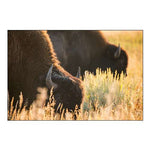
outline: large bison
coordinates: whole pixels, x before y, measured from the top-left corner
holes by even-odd
[[[9,30],[8,33],[8,88],[10,103],[13,96],[14,98],[14,105],[18,101],[20,92],[22,91],[24,98],[24,103],[27,103],[27,108],[31,105],[37,93],[37,87],[46,87],[50,90],[53,86],[53,91],[54,97],[56,101],[55,109],[57,108],[59,103],[63,104],[63,108],[67,108],[70,110],[74,110],[76,104],[79,108],[84,96],[84,91],[83,86],[81,80],[73,76],[63,69],[60,65],[55,53],[49,36],[46,31],[19,30]]]
[[[77,74],[76,73],[77,68],[80,66],[82,75],[83,75],[85,70],[88,70],[95,73],[97,67],[101,68],[102,72],[103,71],[107,70],[107,68],[111,68],[112,73],[116,74],[115,73],[116,70],[119,75],[122,71],[125,75],[127,74],[126,70],[128,62],[128,58],[126,52],[120,46],[116,46],[106,41],[106,40],[100,31],[89,30],[48,30],[48,34],[49,34],[53,43],[54,48],[59,60],[60,60],[62,65],[67,71],[73,75]]]

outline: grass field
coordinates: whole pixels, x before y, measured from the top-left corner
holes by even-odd
[[[109,69],[107,74],[100,71],[98,68],[95,76],[87,71],[83,79],[85,88],[85,99],[78,113],[75,111],[76,116],[77,116],[76,120],[143,120],[143,39],[143,35],[142,31],[103,31],[104,35],[109,42],[118,45],[120,42],[121,47],[125,49],[128,55],[129,59],[127,71],[128,75],[125,79],[122,74],[120,80],[116,78],[114,79],[112,74],[111,74]],[[46,107],[42,105],[45,100],[45,89],[39,89],[42,94],[38,96],[37,100],[34,102],[29,111],[26,111],[24,108],[19,114],[16,110],[12,115],[12,111],[8,112],[8,119],[11,120],[74,120],[73,113],[66,112],[66,114],[60,115],[54,113],[53,104],[54,103],[50,104]],[[24,100],[23,99],[21,94],[20,101]]]

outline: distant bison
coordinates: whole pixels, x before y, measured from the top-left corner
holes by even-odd
[[[54,48],[59,60],[60,60],[62,65],[67,71],[73,75],[77,74],[76,73],[77,68],[80,66],[82,75],[83,75],[85,70],[96,73],[95,72],[97,67],[101,68],[102,72],[103,71],[107,70],[107,68],[111,68],[112,73],[116,74],[115,73],[116,70],[119,75],[122,71],[125,75],[127,74],[126,70],[128,62],[128,58],[126,52],[120,46],[116,46],[107,42],[100,31],[91,31],[85,30],[81,31],[77,30],[48,30],[48,34],[49,34],[53,43]]]
[[[8,89],[10,102],[13,96],[14,98],[14,105],[18,101],[20,92],[22,91],[24,98],[24,103],[26,102],[28,107],[31,105],[37,93],[37,87],[46,87],[50,90],[53,86],[53,91],[54,97],[56,101],[55,110],[59,103],[63,104],[63,108],[67,108],[70,110],[74,110],[76,104],[79,108],[84,96],[84,91],[81,80],[73,76],[63,69],[60,65],[55,53],[50,39],[46,31],[36,31],[20,30],[22,31],[16,30],[9,30],[8,33]]]

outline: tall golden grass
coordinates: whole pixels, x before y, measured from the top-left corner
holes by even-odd
[[[105,72],[101,72],[99,68],[96,71],[96,75],[86,72],[83,80],[85,88],[85,99],[81,106],[81,108],[78,112],[78,109],[71,113],[67,109],[66,113],[59,114],[55,113],[54,108],[55,103],[50,100],[47,106],[44,105],[46,98],[46,89],[38,89],[41,94],[37,95],[37,98],[31,106],[29,110],[24,109],[20,110],[15,109],[13,113],[13,106],[11,103],[11,108],[8,112],[8,120],[74,120],[74,116],[76,115],[76,120],[143,120],[143,70],[143,62],[142,58],[143,50],[143,35],[142,31],[102,31],[107,40],[111,43],[118,44],[119,42],[121,46],[125,49],[128,55],[129,59],[127,71],[129,76],[125,77],[121,75],[120,79],[114,78],[109,69]],[[20,108],[23,100],[22,92],[20,95]]]

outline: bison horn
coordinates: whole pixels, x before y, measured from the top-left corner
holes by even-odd
[[[57,88],[57,84],[54,83],[51,78],[52,74],[53,64],[52,64],[47,74],[46,79],[46,86],[47,84],[48,88],[52,88],[53,86],[53,88]]]
[[[114,58],[118,58],[120,55],[121,51],[120,44],[119,44],[117,49],[114,55]]]
[[[81,74],[81,68],[79,66],[78,69],[76,77],[79,78],[80,78]]]

